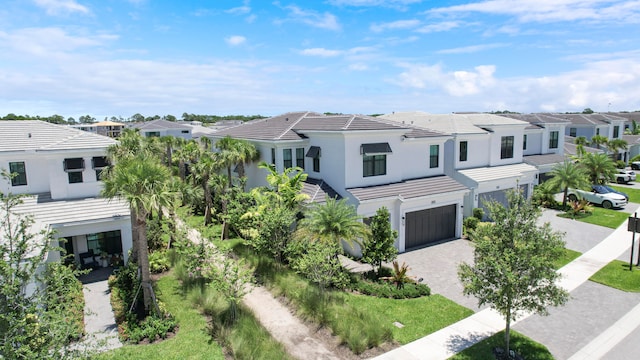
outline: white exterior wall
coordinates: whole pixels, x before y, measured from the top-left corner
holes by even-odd
[[[446,154],[445,161],[453,161],[455,165],[455,169],[464,169],[488,166],[490,162],[490,158],[491,154],[488,150],[490,145],[490,134],[472,134],[470,135],[460,135],[456,137],[456,144],[454,150],[453,158],[451,158],[451,154]],[[460,148],[460,141],[467,141],[467,161],[459,162]]]
[[[192,139],[191,129],[140,129],[139,131],[142,136],[147,137],[149,133],[159,133],[159,137],[166,136],[171,136],[188,140]],[[186,133],[181,132],[186,130]]]
[[[503,126],[497,127],[496,125],[492,130],[489,149],[490,155],[490,161],[489,166],[496,166],[522,163],[523,149],[522,151],[523,144],[524,126]],[[503,136],[513,136],[514,140],[513,157],[511,158],[501,159],[501,140]]]
[[[526,141],[527,148],[523,150],[523,155],[530,155],[543,154],[543,145],[544,141],[543,130],[539,129],[534,130],[525,130],[524,134],[527,136],[527,143]],[[560,135],[561,137],[565,137],[561,134]],[[547,142],[548,140],[548,134],[547,136]]]
[[[542,146],[541,152],[535,154],[548,154],[552,153],[559,154],[564,154],[564,125],[549,125],[545,127],[543,134],[541,146]],[[558,147],[554,149],[550,148],[549,145],[550,135],[552,131],[557,131],[559,135],[558,136]]]

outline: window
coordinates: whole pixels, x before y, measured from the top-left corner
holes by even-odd
[[[613,138],[618,138],[619,136],[619,126],[614,126],[613,129]]]
[[[557,131],[552,131],[550,132],[549,147],[551,149],[556,149],[558,148],[559,132]]]
[[[363,177],[386,175],[386,155],[363,155]]]
[[[459,161],[463,162],[468,160],[467,159],[468,143],[467,141],[461,141],[459,145]]]
[[[503,136],[501,139],[501,159],[513,158],[514,148],[514,136]]]
[[[271,148],[271,164],[275,165],[276,161],[276,155],[275,148]]]
[[[525,135],[527,134],[523,135],[523,150],[526,150],[527,146],[527,135]]]
[[[183,134],[187,134],[190,132],[187,130],[181,130],[181,133]]]
[[[109,165],[108,161],[106,157],[93,157],[92,160],[92,166],[96,173],[96,179],[100,181],[101,172],[102,172],[104,168],[108,167]]]
[[[9,162],[9,172],[15,176],[11,178],[11,186],[22,186],[27,185],[27,181],[25,163],[23,162]]]
[[[296,148],[296,166],[301,168],[304,169],[304,148]]]
[[[429,167],[432,168],[437,168],[439,164],[439,145],[430,145],[430,163]]]
[[[122,253],[122,248],[121,235],[120,230],[114,230],[116,231],[111,231],[93,234],[87,234],[87,250],[93,250],[94,254],[98,255],[102,252],[105,252],[109,254],[118,254]]]
[[[292,150],[290,149],[283,149],[283,158],[284,168],[290,168],[293,166],[292,163]]]
[[[596,135],[600,135],[600,130],[598,127],[596,130]]]
[[[305,157],[311,157],[313,160],[313,171],[316,172],[320,172],[320,161],[321,151],[320,147],[315,146],[311,146],[307,152]]]
[[[570,128],[569,131],[569,135],[572,137],[576,137],[577,131],[577,129],[575,128]]]
[[[82,183],[83,181],[84,159],[82,158],[68,158],[64,160],[64,169],[68,174],[68,180],[70,184],[77,183]]]
[[[144,135],[147,137],[160,137],[160,132],[154,131],[150,131],[152,132],[148,132]]]

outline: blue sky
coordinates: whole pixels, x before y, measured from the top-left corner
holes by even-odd
[[[368,114],[415,110],[433,113],[509,110],[523,113],[580,111],[588,107],[600,112],[640,110],[640,1],[540,0],[439,1],[403,0],[252,1],[95,0],[4,0],[0,16],[0,114],[59,115],[75,117],[88,114],[98,118],[114,116],[184,114],[255,114],[270,115],[299,110]]]

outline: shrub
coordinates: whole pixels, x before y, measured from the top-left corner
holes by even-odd
[[[140,322],[134,321],[127,321],[122,335],[124,339],[132,343],[138,343],[147,338],[151,342],[157,340],[166,338],[167,334],[175,329],[177,325],[176,321],[172,317],[167,315],[160,317],[150,315]]]
[[[150,269],[151,273],[161,273],[169,270],[170,268],[171,260],[170,262],[169,252],[165,250],[161,251],[154,251],[149,254],[149,261]]]
[[[484,217],[484,210],[481,208],[474,208],[472,211],[472,216],[480,221],[482,221]]]
[[[621,169],[622,169],[626,168],[626,164],[625,162],[621,160],[617,160],[616,162],[615,160],[615,164],[616,168]]]
[[[55,319],[54,324],[61,322],[68,325],[61,330],[51,329],[53,331],[65,331],[66,342],[79,339],[84,335],[84,295],[82,285],[76,276],[78,272],[65,265],[58,263],[47,263],[45,279],[46,279],[45,295],[47,311],[47,316]]]
[[[469,238],[472,236],[473,232],[477,227],[479,222],[478,218],[474,217],[469,217],[464,219],[463,224],[463,233],[469,237]]]
[[[426,284],[416,283],[405,284],[401,289],[387,282],[379,282],[363,279],[357,279],[349,285],[351,289],[365,295],[374,296],[382,298],[392,298],[397,299],[416,298],[430,295],[430,289]]]

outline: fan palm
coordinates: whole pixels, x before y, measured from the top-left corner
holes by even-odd
[[[613,161],[606,154],[600,153],[586,153],[580,164],[583,166],[588,176],[591,183],[604,183],[612,180],[617,170]]]
[[[562,204],[563,208],[566,206],[568,190],[570,188],[574,188],[581,189],[587,187],[589,183],[586,172],[583,167],[572,162],[568,161],[563,161],[565,162],[555,165],[549,174],[553,177],[547,181],[552,188],[563,190],[563,200]]]

